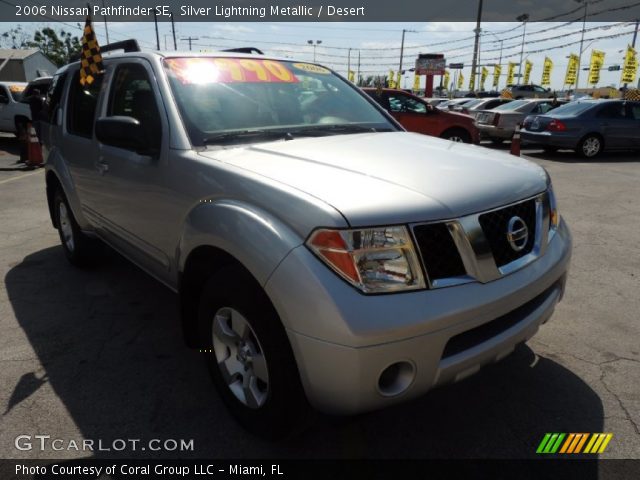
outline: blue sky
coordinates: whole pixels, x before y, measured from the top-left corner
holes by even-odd
[[[464,63],[465,89],[468,83],[473,47],[474,23],[465,22],[397,23],[279,23],[275,22],[231,23],[205,23],[185,22],[176,24],[179,49],[188,49],[188,43],[180,39],[190,36],[198,39],[192,41],[193,50],[208,51],[236,46],[255,46],[269,54],[309,61],[313,60],[313,47],[307,44],[307,40],[322,41],[316,48],[316,60],[346,75],[349,50],[352,70],[357,68],[358,50],[360,54],[360,70],[363,75],[385,74],[391,69],[398,70],[402,29],[413,30],[406,33],[403,68],[411,68],[418,53],[445,53],[448,62]],[[582,22],[528,23],[523,56],[533,62],[531,82],[540,83],[544,58],[548,55],[554,63],[551,87],[561,89],[567,64],[566,55],[578,53]],[[605,66],[622,64],[625,49],[631,42],[635,24],[630,21],[613,23],[587,22],[582,63],[583,67],[588,66],[591,52],[594,48],[605,52]],[[519,62],[523,29],[519,22],[482,23],[480,63],[497,64],[500,54],[499,38],[503,40],[502,65],[509,61]],[[154,24],[149,22],[142,23],[109,23],[111,41],[135,36],[144,48],[155,49],[156,42]],[[169,23],[160,23],[160,48],[174,49]],[[602,71],[599,86],[620,85],[620,72]],[[95,29],[101,43],[106,42],[104,24],[95,20]],[[586,87],[587,72],[582,71],[580,87]],[[411,75],[405,77],[405,86],[410,87],[414,81]],[[44,24],[23,24],[24,29],[33,29]],[[13,26],[5,23],[0,29],[4,31]],[[544,49],[550,50],[537,53],[527,53]],[[74,25],[60,25],[70,30]],[[485,87],[492,86],[490,77]],[[595,37],[611,37],[592,41]],[[504,76],[499,86],[504,86]]]

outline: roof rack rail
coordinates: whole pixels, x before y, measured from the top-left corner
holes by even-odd
[[[237,48],[234,48],[221,50],[224,52],[242,53],[249,54],[255,53],[260,55],[264,55],[264,54],[260,49],[253,47],[241,47]]]
[[[126,40],[112,43],[100,47],[100,52],[105,53],[111,51],[123,49],[125,53],[132,52],[137,52],[141,51],[137,40],[133,39]],[[82,56],[82,52],[74,54],[70,57],[70,62],[74,62],[80,60]]]

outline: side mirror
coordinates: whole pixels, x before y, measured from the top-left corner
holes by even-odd
[[[111,117],[101,117],[96,121],[95,130],[97,139],[103,144],[134,151],[139,154],[148,155],[152,154],[151,144],[144,132],[139,121],[133,117],[121,116],[113,116]]]

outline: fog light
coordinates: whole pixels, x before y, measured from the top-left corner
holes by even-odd
[[[406,361],[400,361],[392,364],[385,368],[380,375],[378,382],[378,391],[384,396],[395,396],[400,394],[407,390],[412,383],[415,377],[415,367],[410,363]]]

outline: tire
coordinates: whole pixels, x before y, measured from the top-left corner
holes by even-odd
[[[596,157],[602,152],[604,148],[604,144],[603,140],[601,136],[596,134],[588,134],[580,141],[576,150],[582,157],[591,159]]]
[[[471,135],[467,131],[458,128],[454,128],[446,131],[441,135],[441,138],[452,141],[460,143],[471,143]]]
[[[59,187],[54,194],[53,204],[55,219],[55,225],[58,230],[61,242],[65,255],[71,264],[78,267],[83,267],[92,266],[95,262],[96,256],[98,252],[98,242],[88,237],[82,233],[73,215],[73,213],[64,194]]]
[[[253,277],[240,266],[229,266],[221,269],[208,280],[203,289],[198,308],[198,325],[199,337],[206,363],[215,386],[229,411],[246,430],[263,438],[277,439],[289,436],[303,424],[309,409],[290,344],[278,315],[267,296]]]

